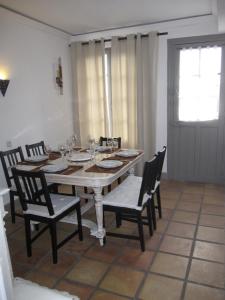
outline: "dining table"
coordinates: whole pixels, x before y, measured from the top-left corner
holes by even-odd
[[[127,149],[111,149],[111,151],[96,152],[92,158],[88,160],[75,161],[67,156],[66,162],[68,167],[65,171],[56,173],[52,172],[51,173],[47,172],[45,174],[47,182],[66,185],[72,185],[78,187],[87,187],[88,189],[94,191],[90,194],[83,194],[82,198],[89,199],[81,208],[81,213],[82,215],[95,205],[96,217],[96,224],[94,221],[82,217],[82,226],[89,227],[91,235],[99,239],[100,245],[104,246],[105,229],[103,226],[103,188],[110,185],[119,178],[124,175],[133,176],[136,164],[143,160],[144,152],[141,150],[136,150],[136,155],[125,157],[117,155],[118,152],[127,151]],[[112,161],[114,160],[122,162],[120,167],[104,168],[98,166],[100,162],[109,160]],[[53,165],[65,163],[65,159],[53,154],[52,158],[46,163]],[[72,215],[65,217],[61,222],[76,224],[77,222],[76,216],[72,214]],[[86,153],[86,149],[80,149],[76,150],[72,155],[72,157],[80,153]]]

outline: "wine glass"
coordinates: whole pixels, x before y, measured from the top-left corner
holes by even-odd
[[[50,146],[51,145],[45,144],[44,149],[45,155],[46,153],[49,159],[50,156],[50,152],[51,154],[52,150]]]
[[[73,143],[72,139],[69,138],[68,140],[67,138],[66,145],[68,153],[68,156],[71,157],[72,155],[73,147]]]
[[[72,147],[75,148],[77,144],[78,140],[78,138],[77,134],[73,134],[75,135],[72,135],[71,139],[72,143]]]
[[[116,148],[117,150],[118,146],[118,139],[117,138],[113,138],[113,148]]]
[[[113,142],[113,139],[111,138],[107,138],[107,145],[109,148],[112,153]]]
[[[64,144],[60,144],[58,148],[61,154],[62,161],[64,161],[64,156],[66,152],[66,145]]]
[[[95,157],[96,144],[95,139],[91,138],[89,140],[89,149],[87,151],[91,156],[92,159],[96,158]]]

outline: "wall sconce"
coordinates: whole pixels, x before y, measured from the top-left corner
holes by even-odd
[[[5,96],[6,91],[8,87],[10,80],[6,80],[0,79],[0,89],[2,93],[3,96]]]
[[[61,57],[59,57],[58,60],[58,66],[57,70],[56,83],[58,86],[60,90],[60,94],[63,95],[63,81],[62,70]]]

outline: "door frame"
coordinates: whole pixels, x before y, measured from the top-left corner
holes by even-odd
[[[209,125],[214,126],[218,126],[218,121],[224,129],[221,138],[221,149],[224,148],[225,153],[225,87],[225,34],[217,34],[215,35],[198,36],[183,38],[169,39],[167,42],[167,55],[168,59],[167,68],[167,143],[168,147],[167,158],[168,159],[167,164],[168,165],[167,176],[170,179],[176,179],[176,170],[175,172],[176,164],[176,159],[179,155],[178,148],[176,153],[172,153],[172,140],[173,136],[172,130],[172,126],[178,127],[182,125],[190,128],[197,125],[200,126],[205,126]],[[219,120],[206,121],[201,124],[198,122],[184,122],[178,120],[178,85],[178,78],[175,76],[179,76],[179,57],[176,52],[178,48],[183,48],[185,45],[190,46],[194,44],[195,46],[198,44],[202,46],[203,45],[215,44],[220,45],[224,45],[224,49],[222,54],[221,77],[220,99]],[[223,155],[222,151],[219,153],[217,161],[221,163],[225,164],[225,155]],[[216,182],[224,183],[225,177],[225,173],[221,177],[216,179]],[[192,179],[195,181],[195,178]]]

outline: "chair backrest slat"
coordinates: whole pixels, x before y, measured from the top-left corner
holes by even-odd
[[[5,151],[0,151],[0,157],[3,169],[7,184],[9,188],[13,185],[13,177],[11,174],[11,167],[12,167],[19,163],[24,161],[24,157],[21,146],[19,147],[14,149]]]
[[[54,215],[54,211],[46,180],[45,176],[43,171],[29,171],[19,170],[15,168],[12,168],[12,172],[18,192],[22,208],[25,212],[29,208],[29,204],[47,207],[49,215]]]
[[[27,154],[28,157],[42,155],[46,154],[45,153],[45,148],[44,141],[40,141],[40,142],[32,144],[26,145],[25,146]]]
[[[138,202],[138,206],[142,206],[144,196],[146,195],[147,193],[150,198],[155,185],[157,174],[158,156],[155,156],[151,161],[145,162],[143,175],[142,180],[142,182],[140,190]]]

